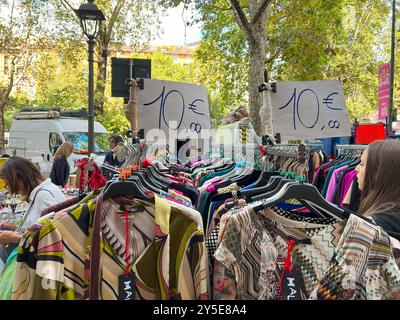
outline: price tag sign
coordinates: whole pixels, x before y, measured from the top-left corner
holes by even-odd
[[[154,141],[165,142],[172,146],[173,144],[177,145],[177,154],[180,159],[184,159],[186,155],[195,155],[202,152],[204,145],[203,136],[206,140],[210,134],[211,128],[211,124],[207,92],[204,86],[178,82],[144,79],[144,89],[138,89],[138,130],[143,129],[145,137],[147,141]]]
[[[211,129],[211,125],[208,100],[206,89],[204,86],[168,81],[144,79],[144,90],[138,90],[138,129],[144,129],[145,134],[153,129],[159,129],[165,132],[167,139],[170,131],[183,132],[190,132],[199,135],[205,129]]]
[[[277,82],[277,93],[271,93],[271,99],[273,115],[273,125],[275,133],[280,133],[283,139],[307,139],[350,136],[351,134],[349,117],[341,84],[339,81],[323,80],[325,81],[285,82]]]

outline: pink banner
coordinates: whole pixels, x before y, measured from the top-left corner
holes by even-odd
[[[390,71],[391,67],[390,63],[388,63],[383,65],[379,66],[378,70],[379,72],[378,97],[378,119],[383,120],[387,118],[389,114],[390,102]]]

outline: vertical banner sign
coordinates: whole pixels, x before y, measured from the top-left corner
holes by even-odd
[[[326,80],[322,81],[286,82],[276,82],[277,93],[271,93],[271,100],[273,112],[273,125],[275,133],[280,133],[283,139],[305,139],[337,137],[351,136],[349,117],[341,84],[339,81]]]
[[[389,116],[390,102],[390,77],[391,65],[392,64],[389,63],[379,66],[378,71],[379,75],[378,94],[378,120],[385,120]]]
[[[204,130],[211,130],[211,124],[207,92],[205,86],[177,82],[156,80],[144,79],[144,89],[138,89],[138,129],[144,129],[145,138],[151,140],[150,136],[156,135],[159,139],[164,140],[168,143],[169,140],[182,141],[200,139],[201,135]],[[162,134],[157,136],[157,131]]]

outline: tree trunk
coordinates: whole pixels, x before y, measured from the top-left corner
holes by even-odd
[[[107,76],[108,49],[109,44],[109,40],[105,32],[101,32],[99,37],[98,48],[98,52],[97,75],[95,93],[95,110],[99,115],[103,115],[104,111],[104,101],[106,84]]]
[[[261,45],[261,43],[249,42],[250,51],[250,55],[249,78],[248,84],[249,100],[249,107],[250,119],[255,130],[258,135],[262,135],[262,129],[260,117],[259,112],[262,105],[262,95],[258,91],[258,85],[264,82],[263,75],[263,70],[265,66],[265,58],[264,51],[265,53],[264,45]]]
[[[258,0],[254,0],[249,2],[249,8],[251,19],[258,15],[260,16],[258,20],[251,23],[251,37],[247,37],[250,51],[249,83],[248,85],[249,97],[249,107],[250,119],[255,130],[258,135],[262,135],[264,134],[259,113],[261,107],[263,102],[262,98],[262,94],[258,92],[258,85],[264,82],[263,71],[265,67],[266,54],[265,51],[265,46],[267,39],[267,18],[269,7],[267,7],[261,12],[260,4]]]
[[[1,101],[0,106],[0,153],[4,153],[5,151],[5,141],[4,136],[5,132],[4,121],[4,117],[5,103],[2,103]]]

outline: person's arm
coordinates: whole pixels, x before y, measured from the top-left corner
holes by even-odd
[[[0,222],[0,231],[6,230],[10,231],[14,231],[18,228],[17,227],[16,225],[12,223],[7,221],[2,221],[4,222]]]
[[[105,164],[112,165],[112,151],[109,151],[106,155],[104,161]],[[109,179],[111,175],[111,171],[108,169],[104,167],[102,167],[101,170],[103,174],[106,178],[107,180]]]
[[[112,160],[112,151],[108,151],[110,152],[107,152],[105,157],[104,162],[108,164],[111,164]]]
[[[68,160],[65,158],[63,158],[63,163],[62,170],[60,170],[62,173],[62,183],[63,181],[62,187],[63,187],[67,184],[69,175],[70,168],[69,167]]]
[[[53,174],[52,181],[55,185],[62,186],[63,186],[64,178],[65,172],[64,174],[65,166],[62,158],[58,158],[60,159],[56,159],[53,164]]]
[[[22,236],[17,233],[13,231],[0,231],[0,244],[6,245],[7,244],[11,244],[11,243],[15,244],[19,243],[21,237]]]

